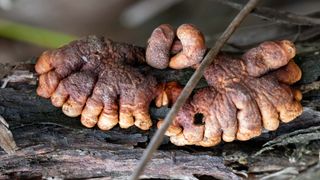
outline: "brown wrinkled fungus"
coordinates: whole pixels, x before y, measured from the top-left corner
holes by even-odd
[[[146,130],[150,128],[152,124],[149,114],[149,104],[157,96],[157,83],[154,77],[144,75],[131,65],[144,62],[144,49],[121,43],[117,43],[94,36],[90,36],[81,40],[75,41],[61,48],[44,52],[40,57],[35,67],[36,71],[40,74],[37,92],[40,96],[47,98],[51,98],[52,104],[58,107],[62,107],[63,112],[67,115],[73,117],[81,115],[81,121],[83,125],[90,128],[97,124],[100,129],[105,130],[110,129],[119,123],[120,127],[125,128],[135,125],[141,129]]]
[[[168,66],[174,69],[182,69],[199,63],[203,58],[206,51],[205,41],[203,36],[201,32],[194,26],[189,24],[184,24],[180,26],[179,26],[176,33],[178,38],[181,42],[182,46],[182,50],[171,58]]]
[[[62,112],[71,117],[81,116],[81,123],[88,128],[96,126],[103,130],[109,130],[118,124],[122,128],[127,128],[134,125],[144,130],[148,130],[152,125],[149,113],[149,105],[153,99],[157,107],[172,105],[183,89],[177,82],[169,82],[159,83],[153,76],[141,71],[135,65],[146,63],[151,66],[160,69],[169,68],[180,69],[189,67],[197,68],[206,51],[204,36],[195,26],[188,24],[181,25],[176,32],[170,25],[164,24],[155,29],[149,39],[146,51],[142,48],[122,43],[118,43],[101,37],[91,36],[71,43],[58,49],[44,52],[39,58],[35,68],[39,76],[37,95],[47,98],[51,98],[52,104],[57,107],[62,107]],[[302,107],[300,103],[302,96],[301,91],[290,88],[290,85],[298,81],[301,77],[301,69],[292,61],[296,51],[292,42],[284,40],[285,41],[267,41],[248,51],[240,58],[233,57],[223,54],[218,55],[214,62],[205,71],[204,76],[209,86],[198,90],[188,100],[179,112],[166,133],[174,144],[181,146],[185,145],[214,146],[222,140],[228,142],[235,140],[247,140],[261,134],[262,129],[276,130],[281,122],[289,122],[302,113]],[[159,120],[156,126],[160,127],[163,121]]]
[[[146,51],[146,60],[149,65],[155,68],[160,69],[164,69],[168,67],[170,59],[170,52],[175,36],[175,32],[172,26],[171,26],[167,24],[162,24],[153,31],[148,41]]]
[[[194,65],[198,63],[203,59],[206,49],[204,37],[202,33],[194,26],[190,24],[184,24],[178,27],[177,31],[175,32],[174,28],[167,24],[162,24],[154,30],[149,39],[146,50],[146,60],[149,65],[158,69],[163,69],[169,67],[176,69],[182,69]]]
[[[168,133],[172,143],[180,146],[185,145],[213,146],[222,140],[229,142],[236,139],[244,141],[260,135],[263,128],[270,130],[274,130],[278,128],[280,121],[285,122],[291,121],[302,113],[302,107],[300,103],[302,96],[300,91],[291,89],[289,85],[298,81],[301,77],[301,71],[292,59],[294,56],[295,49],[291,42],[285,41],[278,41],[274,42],[265,42],[247,52],[241,59],[222,54],[218,55],[214,64],[212,64],[204,71],[204,76],[210,87],[201,89],[182,107],[170,128]],[[202,124],[195,124],[195,115],[199,113],[203,115]],[[180,133],[176,134],[171,132],[178,132],[177,129],[181,129]]]

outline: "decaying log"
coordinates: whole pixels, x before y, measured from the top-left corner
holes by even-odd
[[[7,83],[6,88],[0,89],[0,113],[7,121],[19,149],[12,155],[8,155],[0,149],[0,179],[21,178],[48,178],[52,177],[67,178],[91,178],[126,179],[132,172],[155,129],[144,132],[134,127],[124,130],[117,127],[108,132],[104,132],[97,129],[86,129],[80,123],[78,118],[69,118],[62,114],[61,110],[52,106],[50,101],[36,96],[35,91],[36,86],[28,83],[35,80],[31,78],[28,82]],[[282,124],[278,130],[273,132],[265,132],[259,137],[246,142],[223,143],[215,147],[209,148],[204,148],[192,146],[182,147],[177,147],[165,141],[150,163],[145,171],[143,178],[182,179],[238,179],[249,175],[254,178],[279,176],[288,177],[318,177],[315,170],[319,161],[320,137],[320,89],[316,87],[304,93],[304,113],[297,119],[287,124]],[[305,75],[302,80],[297,86],[305,88],[320,77],[320,55],[314,52],[301,55],[297,60]],[[160,80],[168,81],[177,79],[184,85],[192,73],[192,70],[177,71],[171,70],[160,70],[152,71],[146,67],[145,71],[150,71]],[[151,107],[150,111],[153,119],[164,117],[170,108],[159,108]],[[207,86],[202,80],[198,87]]]

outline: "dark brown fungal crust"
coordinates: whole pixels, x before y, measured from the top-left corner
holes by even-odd
[[[61,48],[44,52],[39,59],[35,67],[36,71],[40,74],[37,92],[41,97],[50,98],[54,106],[61,107],[66,115],[73,117],[81,115],[81,123],[87,127],[92,127],[97,124],[100,129],[107,130],[119,123],[121,127],[126,128],[135,125],[144,130],[149,129],[152,124],[148,111],[150,102],[154,99],[157,94],[157,83],[154,77],[142,74],[139,70],[132,65],[145,62],[144,49],[130,45],[121,43],[117,43],[94,36],[90,36],[81,40],[75,41]]]
[[[301,78],[301,71],[292,59],[295,53],[294,46],[289,41],[281,41],[279,42],[266,42],[257,47],[250,50],[240,59],[221,54],[216,59],[215,64],[211,64],[205,71],[204,76],[210,87],[199,90],[182,108],[167,133],[174,144],[179,145],[190,145],[213,146],[221,141],[221,137],[226,143],[235,140],[247,140],[261,134],[262,128],[269,130],[275,130],[279,125],[280,121],[285,122],[291,121],[302,113],[302,107],[299,101],[301,100],[301,92],[297,90],[293,90],[288,86],[294,83]],[[203,124],[197,125],[194,118],[197,113],[203,114]],[[275,70],[271,72],[268,71]]]

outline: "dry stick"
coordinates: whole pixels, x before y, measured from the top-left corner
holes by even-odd
[[[142,157],[137,167],[130,178],[132,180],[137,180],[145,167],[147,163],[151,158],[153,153],[159,146],[163,139],[164,134],[173,120],[179,110],[186,101],[202,76],[205,68],[213,62],[216,56],[225,43],[240,24],[251,11],[256,7],[260,0],[250,0],[243,8],[230,24],[224,32],[220,37],[212,48],[205,57],[201,64],[196,70],[186,85],[175,103],[167,115],[163,123],[152,138],[150,143],[147,148],[144,152]]]
[[[320,24],[320,19],[318,18],[308,16],[304,15],[300,15],[293,13],[274,9],[265,7],[261,7],[259,8],[255,8],[253,12],[250,14],[272,21],[279,23],[298,25],[315,26]],[[214,0],[220,3],[231,7],[237,9],[242,9],[243,5],[239,3],[233,2],[229,0]]]

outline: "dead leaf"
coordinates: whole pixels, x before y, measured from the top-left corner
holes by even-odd
[[[13,154],[17,148],[16,144],[13,138],[13,136],[10,130],[8,129],[9,127],[8,123],[5,120],[1,115],[0,118],[0,147],[4,149],[4,151],[8,153],[9,154]]]

